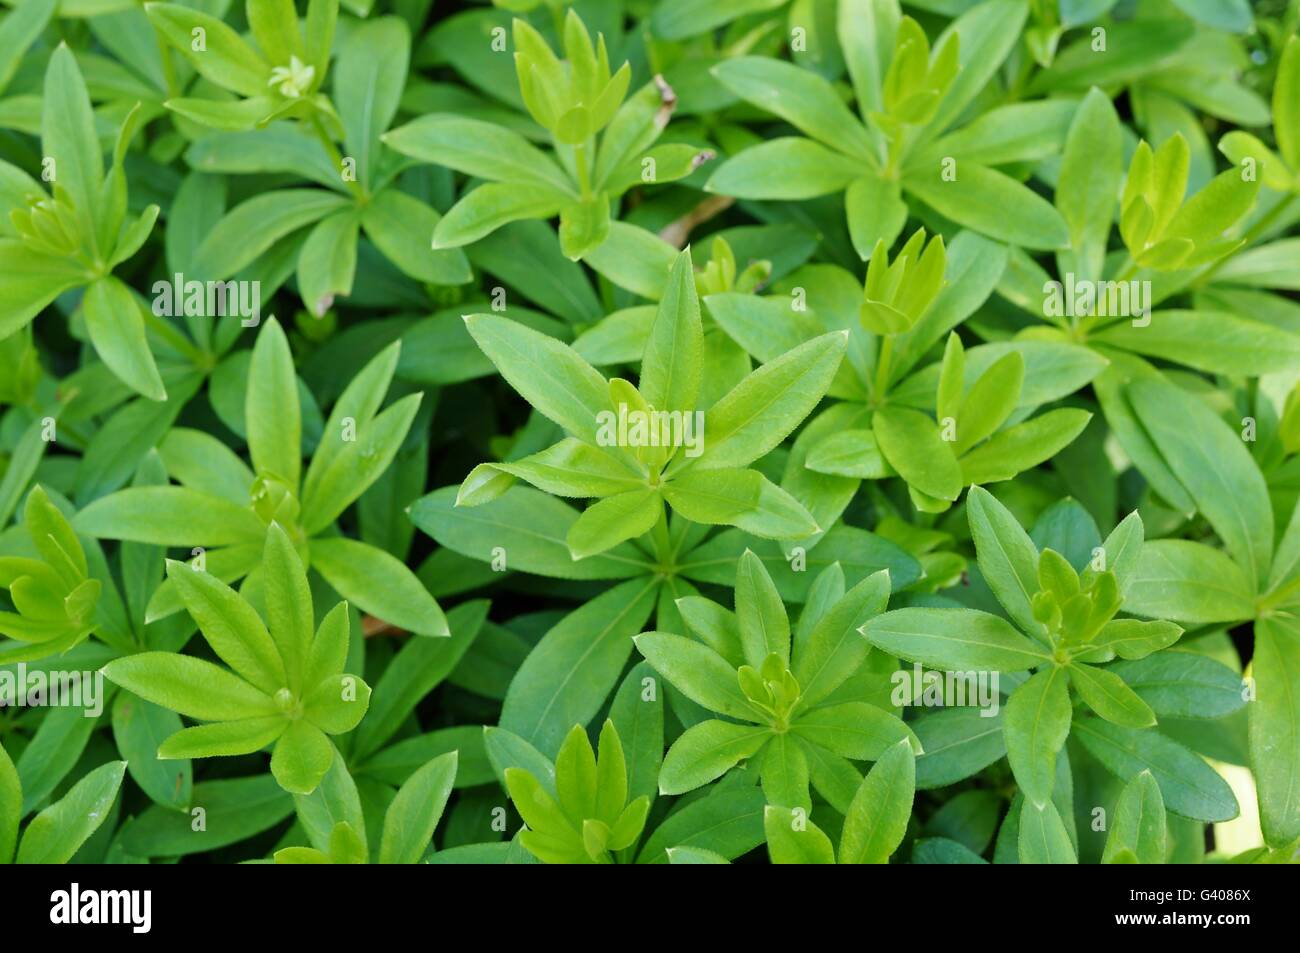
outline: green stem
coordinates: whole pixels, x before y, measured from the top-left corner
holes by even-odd
[[[583,202],[591,200],[592,192],[590,181],[590,173],[588,168],[586,143],[581,143],[574,146],[574,162]]]
[[[878,405],[882,401],[887,390],[889,372],[891,368],[894,339],[894,335],[885,335],[881,341],[876,366],[873,390],[873,396]]]
[[[160,57],[169,99],[179,96],[180,90],[173,60],[172,60],[170,47],[155,30],[155,34],[160,53]]]
[[[651,531],[651,539],[656,559],[661,568],[671,565],[673,558],[673,549],[668,530],[667,513],[661,501],[661,511],[660,516]]]
[[[318,112],[313,110],[310,117],[310,124],[314,133],[329,157],[335,169],[343,182],[358,200],[363,200],[367,197],[365,191],[358,181],[342,179],[343,159],[341,154],[321,122]]]

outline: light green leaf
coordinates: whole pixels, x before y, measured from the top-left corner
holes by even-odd
[[[346,599],[364,611],[400,628],[420,635],[443,636],[448,634],[447,620],[437,603],[417,577],[404,563],[385,551],[360,541],[338,537],[313,539],[309,545],[312,566]]]
[[[868,621],[861,630],[870,642],[890,654],[934,667],[957,671],[988,669],[1004,671],[1022,671],[1044,663],[1048,658],[1046,652],[1020,634],[1005,620],[985,612],[969,609],[904,608],[887,612]]]
[[[205,720],[222,721],[277,714],[278,710],[270,697],[224,669],[204,660],[167,652],[146,652],[113,660],[102,669],[106,678],[149,701],[187,716]]]
[[[1150,706],[1118,675],[1105,669],[1092,667],[1075,662],[1069,666],[1070,680],[1086,704],[1097,714],[1108,721],[1134,728],[1147,728],[1156,724],[1156,717]]]
[[[126,761],[112,761],[87,773],[59,800],[38,814],[29,824],[18,847],[16,862],[22,864],[66,864],[80,847],[104,822],[117,795],[126,767]]]
[[[167,394],[145,335],[144,322],[139,305],[130,290],[119,280],[109,277],[94,282],[87,289],[82,303],[87,330],[98,354],[116,375],[133,389],[153,400],[166,400]]]
[[[1167,853],[1166,814],[1159,787],[1151,773],[1144,770],[1124,787],[1110,817],[1108,833],[1102,857],[1102,863],[1115,863],[1120,852],[1126,850],[1131,852],[1137,863],[1158,864],[1165,862]]]
[[[1300,837],[1300,627],[1289,615],[1262,619],[1255,625],[1255,653],[1252,666],[1256,694],[1250,716],[1250,759],[1257,783],[1261,823],[1266,841],[1271,846],[1281,847]]]
[[[1022,792],[1030,805],[1040,807],[1050,802],[1055,781],[1057,757],[1070,731],[1071,709],[1067,686],[1068,676],[1063,668],[1054,665],[1036,674],[1012,693],[1006,705],[1003,721],[1008,760]]]
[[[458,760],[457,752],[453,751],[434,759],[413,774],[402,786],[385,813],[378,859],[380,863],[417,863],[427,851],[450,794],[457,770]]]
[[[903,839],[911,813],[915,789],[915,760],[910,742],[904,740],[892,747],[873,765],[855,795],[846,815],[839,848],[839,859],[842,864],[885,864]]]
[[[753,756],[773,737],[767,728],[746,725],[738,725],[710,718],[692,727],[675,741],[665,756],[659,778],[659,790],[661,794],[679,794],[691,791],[718,778],[742,760]]]

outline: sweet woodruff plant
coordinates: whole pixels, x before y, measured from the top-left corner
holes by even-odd
[[[424,0],[256,0],[130,4],[19,0],[0,7],[0,863],[235,861],[275,863],[1288,863],[1300,860],[1300,152],[1300,9],[1288,2],[771,0],[509,0],[448,6]]]

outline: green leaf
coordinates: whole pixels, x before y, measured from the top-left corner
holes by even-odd
[[[293,4],[287,0],[249,0],[246,6],[249,24],[258,46],[273,63],[288,64],[291,55],[304,56],[302,39],[299,31],[297,15]]]
[[[1117,674],[1106,669],[1095,668],[1076,662],[1069,666],[1070,680],[1086,704],[1097,714],[1108,721],[1134,728],[1147,728],[1156,724],[1156,717],[1150,706]]]
[[[572,558],[576,560],[602,553],[627,540],[636,538],[650,531],[662,518],[663,508],[660,494],[656,489],[645,488],[621,493],[602,499],[588,507],[570,527],[566,539]]]
[[[488,182],[473,189],[444,215],[435,229],[433,243],[434,249],[450,249],[478,241],[505,225],[523,220],[552,218],[573,202],[570,194],[551,186],[533,183],[523,190],[516,184]]]
[[[738,858],[763,842],[763,814],[765,805],[762,792],[752,786],[735,789],[716,789],[710,794],[687,805],[665,820],[649,837],[637,857],[637,863],[665,863],[668,859],[666,849],[672,847],[690,847],[710,850],[728,859]]]
[[[683,637],[663,632],[646,632],[634,638],[636,647],[655,669],[691,700],[713,711],[745,720],[755,720],[757,714],[739,687],[737,671],[712,649]]]
[[[373,181],[381,137],[395,116],[406,79],[410,50],[410,33],[405,21],[397,17],[383,17],[367,21],[349,33],[340,50],[333,74],[334,99],[344,130],[344,143],[348,155],[356,160],[356,179],[366,187]]]
[[[233,29],[217,18],[179,4],[147,3],[144,9],[159,34],[184,56],[200,74],[217,85],[249,97],[266,95],[270,66]],[[201,50],[196,50],[192,42],[195,29],[201,30],[206,43]]]
[[[111,661],[103,670],[105,677],[148,701],[193,718],[216,721],[234,720],[279,714],[270,697],[224,669],[204,660],[165,652],[145,652]]]
[[[724,162],[713,174],[706,184],[706,191],[746,199],[781,200],[806,200],[844,190],[865,171],[861,162],[846,157],[820,144],[804,138],[776,138],[751,146]]]
[[[0,27],[0,92],[4,91],[28,49],[40,35],[54,13],[57,4],[52,0],[34,0],[24,3],[13,9]],[[2,851],[0,851],[0,859],[7,860]]]
[[[419,579],[405,564],[387,552],[362,542],[342,537],[313,539],[309,545],[312,566],[346,599],[363,610],[395,626],[420,635],[443,636],[448,635],[448,622],[440,607]]]
[[[1226,821],[1238,816],[1239,808],[1231,787],[1199,757],[1180,745],[1151,729],[1137,730],[1113,724],[1094,718],[1080,718],[1075,721],[1074,734],[1089,752],[1109,770],[1123,780],[1127,780],[1148,769],[1156,779],[1168,809],[1189,818],[1209,822]]]
[[[830,384],[846,346],[848,332],[836,332],[818,337],[765,364],[746,377],[706,412],[704,427],[705,450],[693,463],[702,470],[743,466],[763,456],[784,439],[818,403]]]
[[[288,536],[278,524],[273,523],[268,529],[260,576],[268,630],[283,663],[288,685],[297,694],[304,689],[304,673],[312,646],[314,623],[313,603],[305,569]]]
[[[1077,854],[1056,805],[1049,799],[1041,807],[1025,801],[1019,813],[1018,836],[1018,848],[1019,862],[1026,864],[1074,864],[1078,862]]]
[[[1091,644],[1101,649],[1112,651],[1122,659],[1140,659],[1171,645],[1182,635],[1182,627],[1166,621],[1154,621],[1146,622],[1134,619],[1115,619],[1105,625],[1093,639]]]
[[[506,474],[520,478],[547,492],[561,496],[585,498],[610,496],[644,487],[644,478],[621,459],[601,448],[593,447],[574,438],[566,438],[543,451],[521,459],[505,463],[482,465],[484,477],[494,474]],[[458,504],[478,505],[479,493],[466,491],[478,490],[475,471],[462,484],[458,497]]]
[[[300,251],[297,266],[297,278],[300,295],[314,317],[322,317],[333,306],[336,296],[347,296],[351,294],[356,267],[357,243],[359,224],[358,216],[350,209],[326,216],[312,228]]]
[[[1040,808],[1050,802],[1055,781],[1057,757],[1070,731],[1071,709],[1067,687],[1068,677],[1064,668],[1053,665],[1039,672],[1010,694],[1003,719],[1005,740],[1009,764],[1029,805]]]
[[[1189,623],[1231,622],[1252,618],[1255,613],[1253,586],[1241,568],[1223,552],[1208,545],[1187,540],[1158,540],[1144,543],[1139,561],[1132,574],[1125,600],[1125,611],[1144,616]]]
[[[864,624],[885,610],[890,594],[890,579],[887,571],[880,571],[865,578],[836,601],[817,622],[808,637],[806,645],[796,655],[793,673],[801,686],[800,703],[805,707],[814,705],[828,696],[847,679],[858,671],[870,650],[870,645],[860,632]]]
[[[112,712],[112,732],[117,749],[126,760],[130,775],[154,803],[179,809],[187,809],[192,793],[192,767],[189,761],[166,762],[158,758],[159,746],[167,739],[183,729],[181,719],[172,712],[126,693],[120,693],[114,701]],[[5,853],[0,843],[0,858]]]
[[[417,771],[403,784],[385,813],[378,859],[380,863],[417,863],[429,848],[434,831],[441,817],[451,791],[457,769],[457,753],[452,751],[433,760]]]
[[[1006,753],[1002,723],[1004,710],[994,712],[989,709],[963,708],[949,708],[924,714],[912,724],[923,750],[917,760],[917,785],[921,790],[942,787],[971,776],[1002,757]]]
[[[367,717],[360,725],[353,740],[352,756],[359,759],[374,752],[398,730],[420,700],[452,672],[480,633],[487,611],[487,603],[481,599],[459,604],[447,615],[451,637],[446,639],[408,639],[374,687]]]
[[[66,864],[81,846],[105,821],[116,798],[126,767],[124,761],[111,761],[89,772],[70,788],[62,798],[38,814],[29,824],[18,847],[16,862],[22,864]]]
[[[761,777],[762,790],[768,803],[780,806],[799,807],[809,811],[811,807],[808,760],[800,740],[787,733],[774,733],[762,752]]]
[[[39,253],[30,249],[21,241],[0,237],[0,268],[6,275],[6,281],[0,287],[0,333],[7,337],[25,326],[57,296],[70,288],[85,282],[91,277],[83,266],[65,258]]]
[[[699,392],[703,367],[703,334],[690,254],[688,249],[678,255],[674,262],[656,312],[641,367],[640,392],[653,409],[685,412],[694,410]]]
[[[1039,589],[1037,576],[1038,552],[1030,538],[1007,508],[982,487],[972,487],[967,497],[967,516],[976,548],[980,571],[1001,605],[1022,630],[1041,638],[1043,634],[1042,625],[1034,619],[1030,599]]]
[[[145,337],[144,322],[138,305],[131,291],[117,279],[111,277],[97,280],[87,288],[82,304],[88,332],[97,352],[114,373],[136,391],[154,400],[166,400],[167,394]]]
[[[325,734],[318,728],[304,720],[291,721],[288,727],[276,742],[271,759],[271,772],[280,786],[291,793],[304,795],[312,793],[324,777],[335,757],[335,749]]]
[[[1108,238],[1113,220],[1122,174],[1122,143],[1119,120],[1109,97],[1094,87],[1084,98],[1074,116],[1065,145],[1054,203],[1069,227],[1073,267],[1061,269],[1088,280],[1095,280],[1101,276]]]
[[[225,499],[179,486],[147,486],[126,488],[92,503],[78,513],[73,522],[78,532],[100,538],[119,539],[155,545],[189,547],[197,546],[212,547],[254,542],[260,544],[265,534],[265,525],[247,505],[237,505]]]
[[[608,236],[610,227],[610,204],[608,195],[601,193],[590,199],[565,205],[560,210],[559,238],[562,252],[570,261],[577,261],[600,246]]]
[[[411,508],[411,521],[447,548],[486,563],[499,563],[499,558],[505,558],[504,568],[527,571],[557,578],[594,579],[629,578],[646,572],[651,566],[648,556],[628,543],[575,563],[566,544],[567,533],[580,514],[558,499],[525,487],[515,487],[493,501],[472,508],[455,506],[457,487],[446,487],[418,500]]]
[[[743,56],[722,61],[711,72],[722,84],[738,96],[778,116],[808,135],[850,155],[872,163],[876,157],[875,143],[862,125],[852,114],[830,84],[814,72],[784,61],[752,56]]]
[[[1253,586],[1262,587],[1267,580],[1273,545],[1273,516],[1265,481],[1239,436],[1201,401],[1161,379],[1133,380],[1126,393],[1143,426],[1171,469],[1196,502],[1198,508],[1223,541],[1225,549],[1242,568]]]
[[[887,612],[868,621],[860,630],[868,641],[890,654],[934,667],[957,671],[991,669],[1010,672],[1025,670],[1044,663],[1049,658],[1042,649],[1021,635],[1003,619],[985,612],[969,609],[904,608]]]
[[[835,864],[834,848],[829,838],[801,812],[797,814],[791,809],[767,805],[764,812],[764,829],[767,841],[769,856],[773,864]]]
[[[901,739],[914,739],[910,730],[900,718],[871,704],[856,701],[822,706],[796,715],[791,730],[801,738],[844,757],[860,760],[876,759]]]
[[[49,711],[18,758],[16,764],[23,798],[22,813],[29,812],[47,801],[82,756],[98,719],[85,717],[87,713],[81,706],[62,706]]]
[[[904,188],[942,215],[992,238],[1025,248],[1050,250],[1067,247],[1070,240],[1069,228],[1057,210],[1039,195],[1000,172],[977,163],[958,159],[955,178],[945,178],[942,164],[935,162],[931,168],[911,172],[904,180]]]
[[[655,8],[651,23],[655,35],[670,40],[681,40],[709,32],[742,16],[776,8],[781,5],[781,0],[665,0]]]
[[[432,236],[440,219],[439,214],[423,202],[395,188],[387,188],[376,194],[361,213],[361,225],[366,235],[385,257],[411,278],[443,285],[455,285],[467,283],[473,275],[463,252],[457,249],[433,250]]]
[[[1300,335],[1224,311],[1157,310],[1149,315],[1149,322],[1137,325],[1125,320],[1092,335],[1093,340],[1144,355],[1170,361],[1210,373],[1238,376],[1256,376],[1268,373],[1294,371],[1300,364]]]
[[[1165,810],[1159,787],[1151,773],[1145,770],[1131,780],[1121,792],[1109,822],[1109,829],[1102,857],[1102,863],[1116,863],[1122,851],[1129,850],[1137,863],[1150,864],[1164,863],[1167,855]]]
[[[318,189],[285,189],[259,193],[228,212],[207,234],[199,245],[189,266],[192,271],[212,281],[225,280],[258,261],[260,257],[293,233],[344,207],[348,200],[336,193]]]
[[[908,484],[929,496],[950,501],[956,500],[963,485],[961,472],[952,445],[943,439],[939,429],[931,418],[917,411],[899,407],[885,407],[875,412],[872,419],[872,428],[881,451],[885,458]]]
[[[627,767],[627,791],[630,798],[646,795],[653,798],[657,793],[657,779],[664,749],[664,706],[662,693],[658,691],[652,668],[644,661],[631,668],[619,688],[610,709],[609,718],[624,747]],[[647,692],[648,686],[656,689]]]
[[[505,698],[499,721],[500,726],[524,739],[546,755],[553,757],[565,735],[576,724],[587,724],[596,714],[618,682],[633,648],[632,637],[641,631],[654,606],[657,586],[650,580],[634,579],[608,590],[565,616],[541,638],[515,673]]]
[[[91,248],[95,247],[94,224],[102,211],[99,207],[99,197],[104,178],[102,152],[96,132],[90,98],[73,52],[62,42],[50,57],[45,76],[42,108],[41,143],[43,155],[54,158],[56,179],[71,201],[81,235],[90,238]]]
[[[276,825],[293,812],[294,800],[267,774],[250,777],[202,783],[195,785],[193,803],[205,807],[206,826],[196,832],[191,814],[153,805],[143,812],[122,830],[123,847],[130,854],[140,857],[177,857],[209,851],[243,841]]]
[[[262,750],[275,741],[286,729],[288,722],[280,715],[236,719],[181,729],[167,738],[156,748],[156,757],[162,761],[181,760],[188,761],[195,758],[247,755]]]
[[[746,550],[738,563],[735,587],[736,612],[741,645],[746,663],[756,669],[761,668],[769,655],[776,654],[787,667],[790,657],[790,626],[782,600],[760,559],[751,551]]]
[[[0,864],[7,864],[11,862],[18,837],[19,824],[23,813],[23,800],[20,780],[13,763],[3,746],[0,746]]]
[[[1266,841],[1270,846],[1280,847],[1300,837],[1300,630],[1289,616],[1259,619],[1255,627],[1255,653],[1251,668],[1255,683],[1255,699],[1250,716],[1250,760],[1258,788],[1260,819]]]
[[[313,535],[328,526],[387,470],[400,450],[420,407],[422,394],[409,394],[373,417],[368,406],[366,414],[348,417],[345,412],[353,405],[345,403],[342,416],[337,405],[328,421],[308,474],[308,481],[303,490],[303,529]],[[318,481],[311,482],[312,475],[319,475]]]
[[[249,449],[254,469],[260,475],[275,476],[295,492],[299,484],[301,465],[301,420],[297,389],[297,379],[288,342],[278,322],[271,318],[259,332],[249,367],[245,412]]]
[[[669,863],[674,865],[683,864],[727,864],[731,862],[715,851],[691,847],[674,847],[665,850]]]
[[[1292,171],[1300,170],[1300,39],[1293,35],[1287,40],[1280,58],[1276,75],[1272,102],[1274,130],[1279,150]]]
[[[728,468],[719,470],[689,471],[663,485],[663,497],[676,513],[696,523],[716,525],[721,524],[741,525],[745,516],[753,513],[760,504],[766,478],[756,470]]]
[[[853,180],[846,188],[845,199],[847,222],[854,249],[862,260],[870,258],[878,242],[883,241],[887,247],[893,243],[905,225],[908,209],[901,196],[901,190],[897,181],[885,179],[873,172],[869,171]]]
[[[474,314],[466,319],[467,327],[477,343],[505,378],[533,407],[577,438],[597,446],[598,415],[610,411],[609,393],[605,379],[567,345],[500,315]]]
[[[910,742],[903,740],[882,755],[863,780],[846,814],[839,849],[839,859],[842,864],[885,864],[903,839],[911,813],[915,789],[915,761]]]
[[[691,727],[672,744],[664,759],[659,778],[659,793],[669,795],[691,791],[720,777],[740,761],[754,756],[773,737],[769,729],[747,725],[741,725],[710,719]]]
[[[982,445],[966,454],[961,461],[962,481],[969,484],[1007,480],[1053,457],[1072,442],[1089,423],[1092,414],[1076,408],[1059,408],[997,433]]]
[[[523,137],[496,124],[450,114],[424,116],[382,136],[384,143],[399,152],[427,162],[436,163],[487,181],[538,185],[577,197],[565,175],[547,155],[530,144]]]
[[[1135,660],[1115,662],[1106,669],[1119,677],[1159,716],[1203,719],[1224,717],[1242,709],[1246,704],[1246,691],[1240,674],[1214,658],[1191,651],[1157,652]]]
[[[267,695],[273,695],[287,684],[286,670],[278,649],[255,609],[236,592],[208,573],[199,571],[184,563],[168,561],[167,577],[177,588],[186,608],[217,655],[241,677]]]

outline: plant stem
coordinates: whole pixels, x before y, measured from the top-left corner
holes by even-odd
[[[163,71],[169,99],[179,95],[180,89],[176,75],[174,63],[171,57],[170,47],[155,30],[155,36],[158,44]]]
[[[661,501],[661,513],[651,532],[651,537],[655,556],[660,568],[667,568],[671,563],[674,557],[673,548],[668,531],[667,512]]]
[[[592,193],[587,158],[587,145],[584,141],[574,146],[574,163],[583,202],[589,201],[592,197]]]
[[[892,353],[894,341],[894,335],[885,335],[881,341],[877,360],[873,390],[873,396],[877,404],[881,402],[887,390],[889,373],[892,360]]]
[[[336,171],[345,185],[358,200],[364,200],[369,197],[358,181],[342,179],[343,159],[341,154],[321,122],[318,111],[313,110],[310,115],[310,124],[314,133],[329,157]]]

